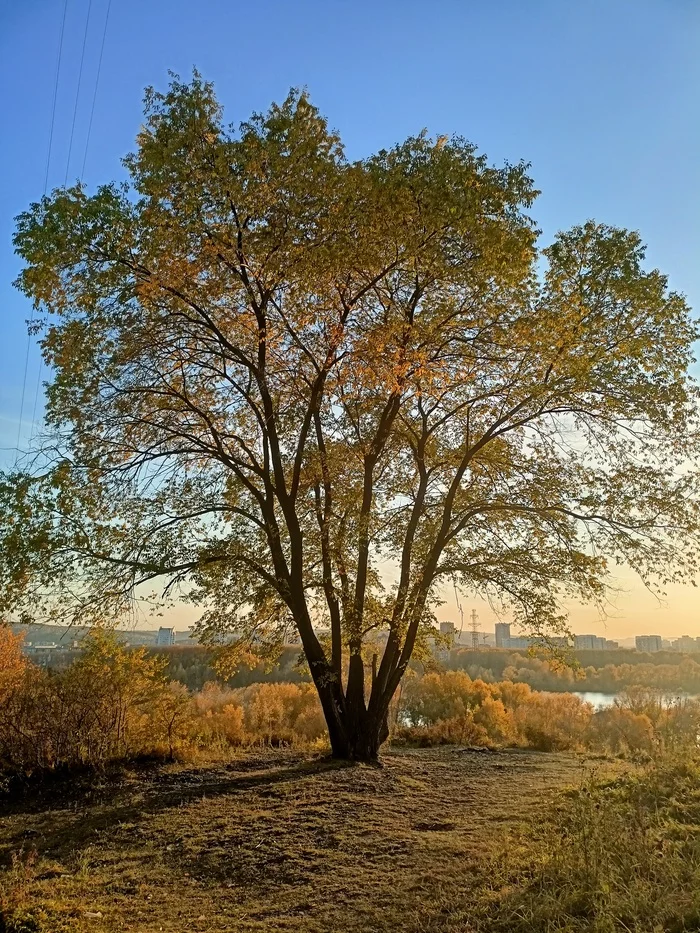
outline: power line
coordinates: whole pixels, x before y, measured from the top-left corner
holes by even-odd
[[[82,46],[77,87],[72,122],[64,183],[64,189],[67,185],[75,128],[79,99],[85,53],[88,31],[92,0],[89,0]]]
[[[80,178],[84,177],[86,162],[94,115],[100,77],[110,11],[112,0],[108,0],[105,18],[97,71],[89,121],[84,154]]]
[[[45,196],[48,188],[48,180],[54,131],[60,70],[62,56],[68,0],[64,0],[64,5],[59,39],[52,108],[43,195]],[[19,456],[21,435],[27,383],[28,368],[31,345],[31,327],[34,317],[34,307],[32,306],[29,322],[20,408],[14,465],[16,466]],[[36,413],[39,382],[38,381],[32,420],[32,424]],[[40,356],[39,381],[41,374],[41,367],[42,361]]]
[[[84,177],[86,163],[96,103],[110,12],[112,0],[108,0],[105,17],[95,82],[80,178]],[[69,170],[70,158],[78,104],[81,80],[92,1],[90,0],[88,8],[83,44],[71,135],[66,171],[66,182]],[[65,0],[60,42],[53,108],[51,133],[49,149],[49,159],[54,125],[59,73],[68,0]],[[43,364],[43,359],[40,355],[31,424],[35,424],[40,390]],[[46,195],[49,167],[47,159],[47,166],[44,193]]]
[[[50,137],[45,176],[44,197],[47,193],[51,150],[55,123],[55,119],[61,63],[64,40],[64,35],[68,0],[64,0],[64,8],[60,35],[55,82]],[[43,358],[40,352],[39,357],[39,365],[35,390],[31,422],[32,427],[36,422],[36,417],[43,365]]]
[[[23,383],[19,418],[14,465],[16,466],[20,450],[20,446],[22,424],[23,418],[29,358],[31,343],[31,333],[28,329],[27,348],[25,358]],[[30,327],[33,320],[33,307],[29,323]]]
[[[55,78],[50,132],[45,175],[44,188],[44,194],[45,196],[48,188],[48,180],[54,130],[58,91],[60,70],[62,55],[68,0],[65,0],[64,4],[62,22],[61,26]]]
[[[94,90],[93,94],[80,178],[84,177],[86,163],[96,103],[110,12],[112,0],[108,0],[103,29]],[[69,149],[64,187],[68,176],[74,131],[75,127],[81,81],[92,0],[90,0],[87,13],[80,67]],[[55,87],[52,120],[51,134],[50,141],[53,135],[59,75],[67,7],[68,0],[65,0]],[[31,424],[35,425],[41,384],[43,359],[40,355]],[[49,167],[47,159],[47,166],[44,193],[46,195]],[[51,142],[50,142],[49,151],[50,158]]]

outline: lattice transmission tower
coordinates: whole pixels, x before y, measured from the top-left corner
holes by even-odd
[[[471,645],[472,649],[478,650],[479,646],[479,639],[478,618],[476,610],[474,608],[470,615]]]

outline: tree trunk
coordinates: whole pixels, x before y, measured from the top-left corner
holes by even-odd
[[[363,724],[353,723],[347,723],[344,728],[333,733],[329,732],[333,759],[370,763],[377,763],[379,756],[379,749],[388,736],[388,730],[385,723],[378,724],[366,719]]]
[[[385,742],[389,734],[387,717],[390,697],[385,703],[380,703],[375,711],[368,710],[365,698],[364,665],[358,648],[351,652],[346,694],[343,690],[342,681],[332,666],[328,664],[319,646],[317,651],[312,651],[317,647],[312,643],[307,647],[302,638],[311,673],[321,704],[328,731],[333,758],[346,761],[377,762],[381,745]],[[299,626],[300,635],[305,628]]]
[[[334,691],[318,689],[327,725],[333,758],[340,760],[373,763],[377,762],[381,745],[386,741],[389,733],[387,716],[377,719],[367,714],[364,709],[359,716],[357,708],[349,709],[346,704],[338,701],[338,697],[333,695]]]

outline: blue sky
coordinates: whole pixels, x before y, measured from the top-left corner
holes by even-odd
[[[291,86],[304,86],[344,139],[349,157],[358,157],[394,143],[426,127],[431,134],[460,133],[475,143],[495,162],[527,160],[541,194],[533,209],[546,241],[557,231],[590,218],[639,230],[648,246],[648,262],[669,274],[670,282],[700,311],[700,4],[695,0],[490,0],[373,0],[259,0],[255,4],[238,0],[112,0],[84,179],[88,186],[123,176],[119,159],[130,150],[140,124],[143,87],[165,87],[168,69],[187,76],[194,65],[215,84],[229,120],[237,122],[283,98]],[[63,0],[5,0],[0,6],[0,61],[2,145],[0,155],[0,468],[13,463],[23,382],[28,304],[11,286],[20,266],[10,246],[15,215],[43,193]],[[68,0],[48,188],[76,179],[81,169],[108,0]],[[671,633],[690,630],[700,635],[700,614],[686,591],[673,594],[663,612],[634,586],[609,628],[622,632],[632,618],[668,619]],[[39,358],[35,347],[30,352],[22,443],[30,436]],[[88,6],[90,14],[70,162],[68,156]]]

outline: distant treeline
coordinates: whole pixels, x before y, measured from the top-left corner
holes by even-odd
[[[432,665],[413,661],[412,666],[417,673],[442,669],[466,671],[471,678],[493,683],[505,680],[527,684],[536,690],[553,691],[589,691],[615,694],[631,686],[642,685],[665,691],[680,691],[700,696],[700,654],[690,655],[667,651],[650,654],[632,651],[579,651],[571,655],[579,667],[554,666],[544,657],[531,657],[524,651],[485,648],[480,650],[456,649]],[[205,684],[215,681],[233,688],[245,687],[255,683],[304,683],[310,680],[308,673],[300,662],[300,650],[294,645],[284,649],[278,664],[271,668],[262,664],[255,667],[243,667],[233,676],[227,679],[218,676],[213,663],[213,652],[204,646],[184,645],[146,649],[148,655],[162,657],[167,663],[165,672],[168,679],[177,681],[193,691],[200,691]],[[49,666],[59,670],[64,669],[75,660],[76,651],[52,651]]]
[[[293,683],[310,682],[310,677],[301,664],[300,649],[294,646],[284,648],[278,663],[272,669],[262,664],[255,667],[243,667],[234,675],[226,680],[217,675],[213,661],[213,652],[206,647],[185,645],[147,649],[148,654],[163,658],[168,662],[164,672],[168,679],[178,681],[194,691],[199,691],[208,683],[216,681],[233,688],[245,687],[257,683],[274,683],[278,682]]]
[[[671,652],[646,653],[630,651],[578,651],[573,656],[579,667],[556,665],[544,658],[530,657],[527,653],[499,649],[474,651],[456,648],[442,664],[449,669],[466,671],[471,678],[492,682],[507,680],[527,684],[536,690],[555,691],[583,691],[617,693],[631,686],[642,685],[665,691],[680,691],[700,695],[700,655],[690,655]]]
[[[312,683],[253,683],[235,688],[210,681],[199,690],[189,690],[181,683],[169,680],[165,658],[142,647],[125,647],[110,631],[96,630],[87,637],[72,664],[61,672],[34,665],[21,649],[21,639],[0,626],[0,791],[5,778],[71,767],[103,768],[110,761],[138,759],[143,756],[183,760],[227,760],[236,749],[254,746],[289,746],[327,750],[327,730],[318,696]],[[612,708],[598,711],[571,693],[533,690],[529,685],[508,680],[490,683],[470,677],[465,671],[444,671],[422,674],[411,670],[394,698],[389,713],[390,738],[393,744],[414,746],[455,745],[526,747],[542,750],[587,750],[617,754],[649,754],[659,748],[696,749],[700,730],[700,701],[688,697],[665,703],[654,690],[637,686],[622,692]],[[265,673],[249,671],[251,678]]]
[[[477,652],[457,648],[444,660],[435,662],[435,669],[463,670],[472,678],[491,683],[507,680],[527,684],[536,690],[555,691],[587,691],[617,693],[631,686],[644,685],[666,691],[680,691],[700,695],[700,655],[691,656],[672,652],[649,654],[631,651],[579,651],[574,656],[579,667],[554,666],[544,658],[529,656],[526,652],[497,649],[482,649]],[[201,690],[205,683],[219,680],[213,666],[211,651],[201,646],[175,646],[148,650],[167,659],[167,676],[184,684],[191,690]],[[300,664],[299,648],[291,646],[285,648],[279,664],[271,669],[264,667],[244,668],[224,682],[234,688],[262,682],[308,682],[309,675]],[[416,661],[412,667],[421,674],[425,666]]]

